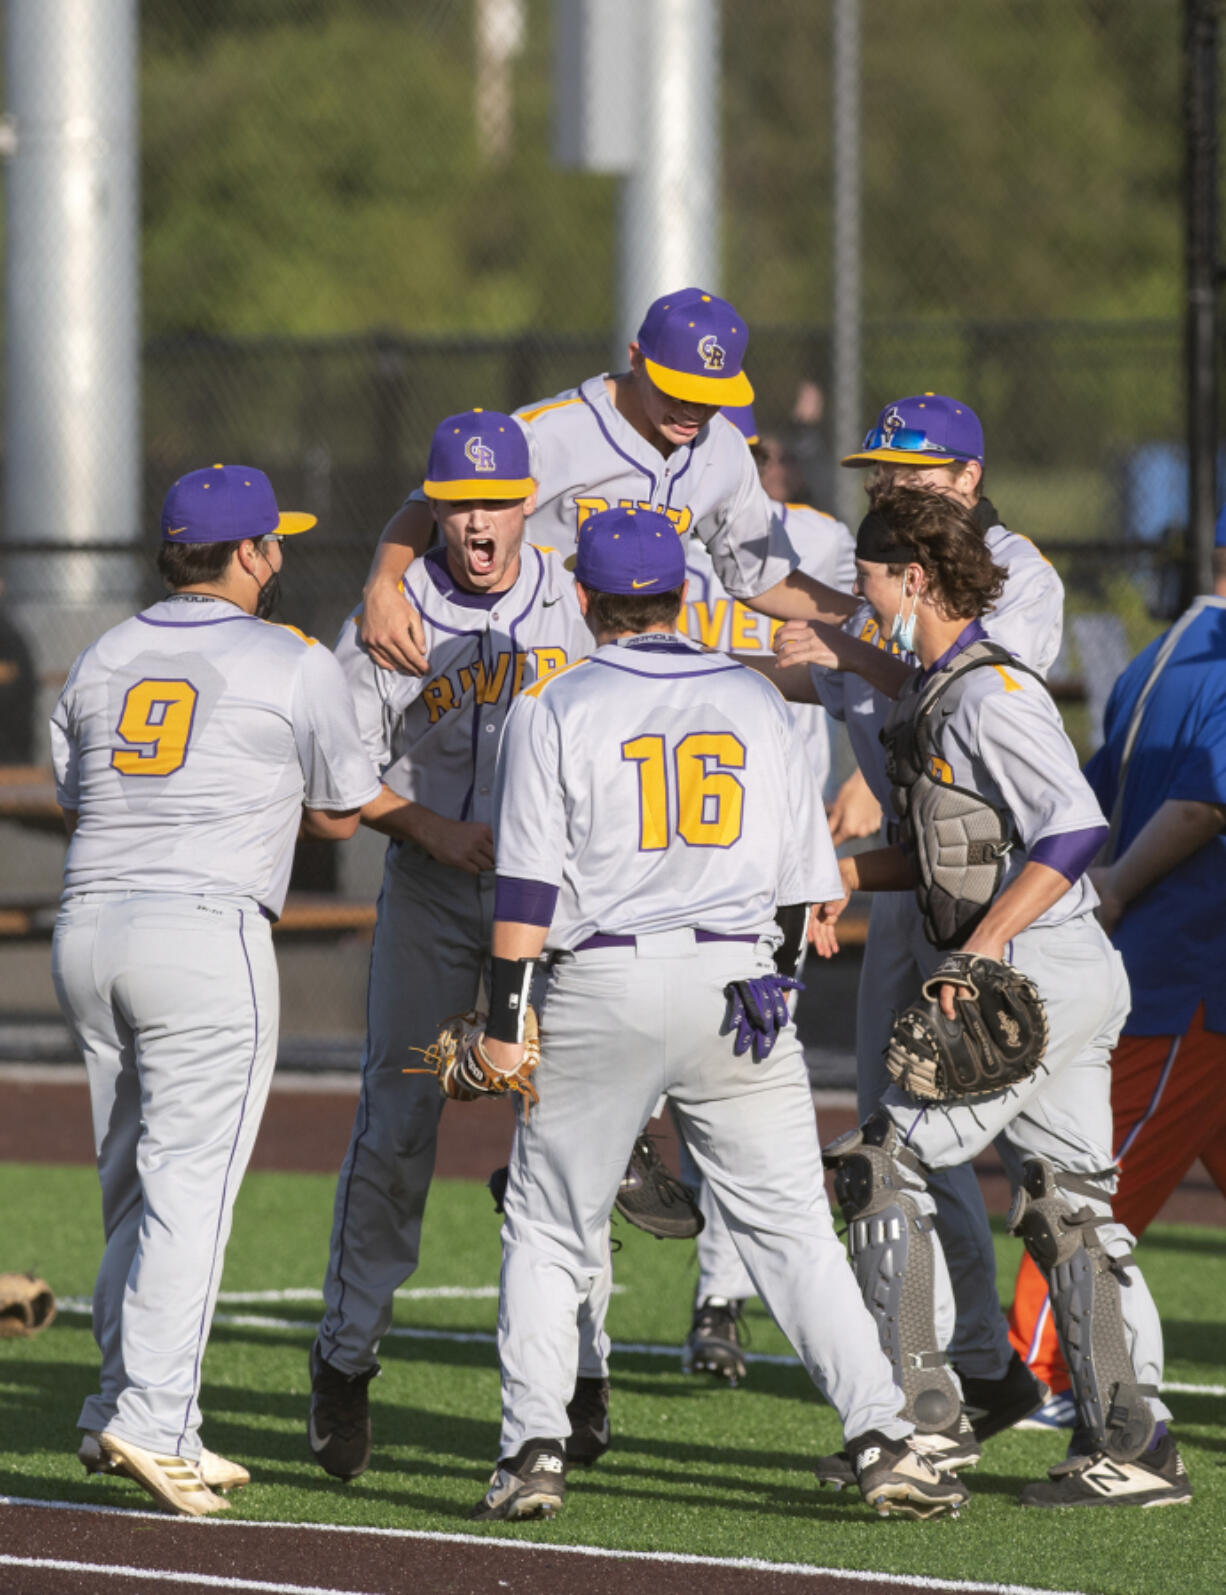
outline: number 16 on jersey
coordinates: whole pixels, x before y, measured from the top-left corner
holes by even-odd
[[[670,760],[667,739],[661,734],[644,734],[621,744],[622,759],[638,766],[640,829],[639,851],[667,850],[674,834],[691,847],[729,848],[741,837],[745,790],[734,771],[745,767],[747,750],[737,737],[727,732],[693,732],[682,738],[673,749]]]

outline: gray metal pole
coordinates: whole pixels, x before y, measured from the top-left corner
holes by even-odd
[[[6,183],[6,462],[4,504],[10,592],[24,600],[94,604],[100,599],[128,600],[137,565],[128,555],[11,555],[25,544],[133,544],[140,536],[140,501],[137,0],[7,0],[5,82],[10,163]]]
[[[838,516],[854,528],[863,514],[862,474],[838,468],[838,459],[858,444],[865,428],[861,391],[862,363],[861,314],[861,190],[860,111],[861,91],[860,0],[832,0],[833,211],[832,268],[832,393],[830,442],[834,457],[835,498]]]
[[[626,27],[636,27],[637,104],[627,110],[638,118],[638,156],[621,189],[617,323],[614,331],[613,370],[625,369],[627,343],[634,337],[648,303],[663,293],[686,286],[701,286],[718,292],[720,273],[719,89],[719,20],[717,0],[622,0]]]
[[[1186,169],[1185,173],[1186,285],[1185,340],[1187,395],[1189,518],[1184,580],[1184,600],[1212,591],[1212,554],[1216,513],[1216,457],[1218,448],[1217,319],[1218,265],[1218,144],[1217,99],[1219,0],[1185,0],[1184,35]]]

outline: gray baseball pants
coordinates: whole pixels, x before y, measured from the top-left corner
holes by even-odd
[[[1042,1069],[1028,1080],[996,1096],[969,1103],[921,1105],[892,1084],[881,1102],[905,1144],[929,1170],[946,1170],[969,1161],[995,1140],[1016,1187],[1024,1159],[1037,1157],[1077,1176],[1101,1176],[1102,1198],[1083,1201],[1102,1221],[1096,1227],[1110,1257],[1130,1255],[1135,1243],[1127,1228],[1111,1219],[1111,1197],[1117,1185],[1113,1161],[1110,1055],[1129,1009],[1130,994],[1122,960],[1091,913],[1057,927],[1026,930],[1009,945],[1010,962],[1035,982],[1046,1007],[1050,1035]],[[1134,1264],[1127,1266],[1128,1287],[1119,1292],[1137,1381],[1158,1386],[1163,1371],[1163,1342],[1158,1312],[1140,1271]],[[985,1312],[997,1304],[993,1274],[979,1281]],[[1169,1410],[1157,1397],[1148,1402],[1157,1419],[1170,1418]],[[937,1207],[930,1191],[916,1198],[922,1211],[932,1213]],[[930,950],[925,979],[943,956]]]
[[[564,1438],[569,1432],[566,1409],[579,1363],[578,1317],[602,1275],[609,1216],[633,1143],[660,1096],[668,1094],[695,1163],[712,1192],[757,1292],[852,1437],[872,1428],[900,1438],[912,1427],[898,1416],[902,1403],[832,1220],[825,1195],[810,1085],[794,1030],[785,1029],[766,1061],[733,1055],[731,1036],[719,1036],[729,980],[767,975],[774,967],[765,943],[696,943],[690,931],[638,938],[637,946],[566,955],[554,966],[543,1008],[539,1103],[526,1118],[519,1103],[507,1194],[499,1326],[503,1411],[500,1455],[514,1455],[528,1438]]]
[[[93,1332],[101,1353],[100,1391],[86,1400],[77,1423],[83,1429],[105,1431],[160,1455],[200,1456],[200,1377],[236,1198],[256,1137],[272,1076],[278,1033],[278,980],[268,921],[251,900],[159,894],[84,893],[66,899],[58,916],[51,953],[55,990],[87,1068],[106,1242],[93,1296]]]
[[[994,1379],[1004,1374],[1013,1356],[1005,1318],[994,1287],[996,1268],[993,1240],[980,1186],[969,1159],[955,1167],[943,1167],[929,1178],[929,1190],[935,1204],[935,1219],[952,1289],[952,1304],[943,1304],[939,1322],[952,1315],[952,1333],[947,1349],[956,1368],[973,1377]],[[914,893],[878,893],[873,898],[857,1001],[857,1093],[860,1122],[870,1117],[892,1084],[883,1059],[895,1016],[920,998],[921,982],[941,958],[926,940]]]
[[[438,862],[418,846],[405,842],[389,845],[371,954],[361,1088],[348,1150],[338,1180],[319,1341],[323,1358],[346,1374],[358,1374],[374,1366],[380,1341],[393,1320],[394,1294],[417,1269],[426,1200],[435,1165],[439,1120],[446,1104],[434,1075],[403,1073],[424,1063],[422,1052],[435,1039],[443,1020],[474,1008],[492,930],[494,873],[476,877]],[[608,1343],[602,1325],[612,1280],[606,1259],[602,1288],[595,1295],[595,1324],[585,1332],[583,1374],[598,1378],[607,1372]],[[451,1112],[481,1113],[486,1104],[450,1104]]]

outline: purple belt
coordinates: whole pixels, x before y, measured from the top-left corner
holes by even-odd
[[[633,935],[617,935],[596,933],[575,948],[576,952],[589,950],[636,946],[640,937]],[[695,942],[700,944],[737,942],[755,944],[760,938],[755,934],[720,934],[699,929],[693,931]]]

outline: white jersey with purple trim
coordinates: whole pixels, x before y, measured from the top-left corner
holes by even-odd
[[[65,866],[64,895],[87,891],[200,894],[252,899],[276,915],[285,901],[302,806],[337,812],[356,809],[378,794],[378,781],[363,749],[343,675],[330,650],[294,629],[257,620],[224,599],[179,593],[105,632],[75,663],[52,716],[51,733],[58,802],[79,815]]]
[[[1057,573],[1032,542],[995,522],[985,531],[985,541],[994,563],[1006,570],[1005,588],[995,607],[980,619],[986,634],[1039,674],[1045,677],[1059,654],[1062,633],[1064,589]],[[812,676],[820,701],[830,715],[845,722],[857,763],[875,797],[888,814],[890,800],[879,734],[891,710],[891,700],[853,673],[813,669]],[[874,645],[898,653],[896,645],[883,638],[871,608],[866,603],[847,621],[845,630]],[[914,656],[906,655],[907,663],[916,664]]]
[[[930,773],[937,780],[969,790],[1011,816],[1018,843],[1009,853],[999,891],[1007,888],[1024,867],[1036,843],[1101,827],[1107,824],[1092,789],[1081,772],[1078,757],[1064,729],[1058,709],[1044,685],[1028,672],[994,664],[971,670],[941,707],[939,723],[930,723],[934,749]],[[1050,908],[1031,922],[1030,929],[1059,925],[1094,908],[1100,900],[1088,877],[1082,873]],[[916,676],[898,700],[897,713],[904,716],[920,680]]]
[[[407,598],[421,613],[431,669],[421,678],[386,671],[375,665],[360,641],[355,611],[342,628],[335,652],[350,686],[367,752],[390,790],[449,818],[491,823],[494,773],[499,737],[512,700],[522,691],[590,652],[593,641],[578,609],[574,581],[557,556],[524,544],[517,581],[503,593],[475,594],[459,589],[450,575],[444,549],[438,548],[413,563],[402,582]]]
[[[710,654],[674,635],[648,633],[604,645],[577,666],[523,693],[508,718],[498,765],[495,835],[499,877],[541,882],[561,888],[546,945],[553,950],[573,950],[595,933],[642,935],[687,928],[722,935],[753,934],[778,943],[775,904],[828,900],[841,896],[838,869],[824,816],[784,701],[768,681],[729,658]]]
[[[747,607],[728,593],[719,579],[705,545],[692,537],[687,552],[688,593],[677,630],[705,647],[725,653],[765,655],[771,651],[774,635],[782,623]],[[791,542],[804,573],[836,589],[850,593],[855,580],[854,538],[844,523],[808,505],[771,502]],[[832,759],[829,721],[823,708],[810,704],[792,704],[791,713],[804,742],[815,780],[823,790],[829,777]]]
[[[748,445],[736,427],[719,413],[689,442],[665,457],[627,422],[612,404],[604,375],[597,375],[576,388],[514,412],[529,442],[532,473],[538,484],[537,505],[528,523],[533,541],[567,559],[575,552],[579,528],[589,514],[618,505],[656,510],[670,518],[681,536],[692,532],[707,546],[725,589],[743,599],[755,597],[785,579],[798,563],[778,514],[762,488]],[[419,488],[410,498],[425,498]]]

